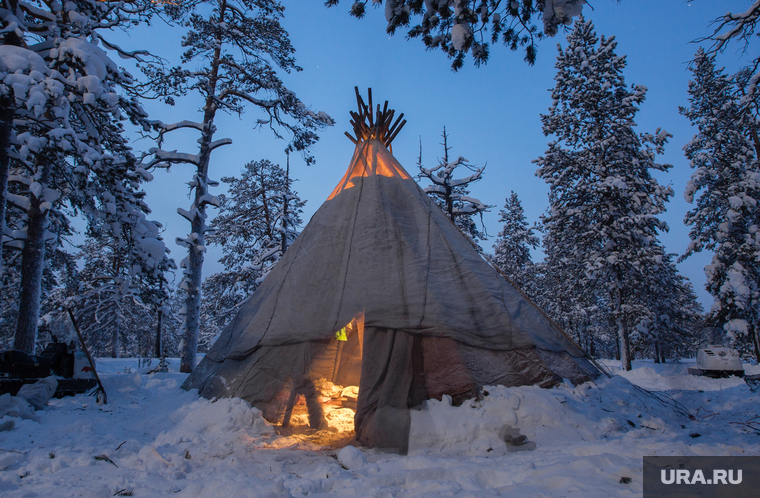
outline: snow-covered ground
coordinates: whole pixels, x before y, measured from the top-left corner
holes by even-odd
[[[360,454],[344,452],[339,463],[336,448],[314,445],[313,438],[279,435],[261,417],[260,412],[239,399],[222,399],[212,402],[178,388],[186,376],[175,371],[164,374],[140,374],[135,360],[101,360],[98,368],[108,394],[108,405],[97,406],[93,397],[80,396],[51,401],[45,409],[35,412],[36,420],[14,419],[15,429],[0,432],[0,495],[5,498],[58,497],[164,496],[216,498],[314,496],[323,495],[425,497],[460,496],[581,496],[585,497],[642,496],[642,457],[646,455],[760,455],[758,405],[760,393],[752,394],[743,380],[736,378],[717,380],[687,376],[686,364],[635,363],[634,371],[622,373],[613,361],[606,364],[618,375],[576,387],[564,385],[555,389],[489,387],[485,398],[453,408],[446,400],[428,402],[425,409],[413,413],[411,447],[408,457],[362,449]],[[508,448],[498,434],[527,435],[527,445]],[[744,364],[748,374],[760,374],[760,368]],[[660,392],[655,397],[635,386]],[[630,484],[620,483],[621,477],[631,477]]]

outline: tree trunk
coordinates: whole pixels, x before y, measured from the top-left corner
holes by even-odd
[[[201,147],[201,158],[205,157],[205,162],[201,160],[201,166],[196,176],[195,214],[191,223],[190,245],[188,252],[187,267],[183,281],[187,296],[185,302],[185,318],[183,336],[184,345],[181,352],[180,373],[191,373],[195,366],[200,323],[201,290],[205,245],[206,220],[205,205],[201,203],[201,199],[208,191],[208,162],[209,156],[208,145],[211,140],[206,141],[204,133],[204,141]],[[202,154],[205,148],[206,153]]]
[[[120,333],[119,320],[117,315],[114,322],[114,328],[112,340],[112,345],[111,358],[119,358],[120,344]]]
[[[44,200],[38,198],[32,193],[30,197],[30,205],[27,215],[27,228],[26,239],[22,252],[19,298],[19,308],[16,332],[13,348],[29,353],[34,354],[39,316],[42,280],[45,260],[45,234],[48,223],[49,208],[43,211],[39,208]],[[38,183],[43,186],[42,193],[47,186],[52,170],[52,164],[45,157],[39,157],[37,162],[45,160]]]
[[[208,192],[208,173],[212,143],[215,128],[214,121],[216,106],[216,89],[221,58],[222,34],[216,36],[216,44],[207,86],[208,94],[204,108],[203,132],[200,141],[199,161],[196,175],[195,198],[191,211],[194,215],[191,221],[187,264],[183,281],[187,295],[185,302],[185,320],[183,328],[183,336],[184,346],[181,352],[180,373],[191,373],[195,366],[200,323],[202,272],[205,248],[206,218],[206,204],[204,197]],[[221,0],[218,22],[223,22],[225,18],[226,2]]]
[[[757,363],[760,364],[760,331],[757,326],[758,325],[753,325],[751,328],[756,358]]]
[[[632,369],[630,353],[629,335],[622,312],[622,289],[618,288],[616,295],[616,307],[617,323],[620,348],[620,354],[621,368],[626,371],[630,371]]]
[[[282,227],[281,240],[281,257],[284,255],[287,249],[288,236],[287,232],[288,214],[288,207],[289,209],[288,199],[290,192],[289,167],[289,153],[287,153],[286,158],[285,193],[283,201],[283,207],[281,229]]]
[[[0,241],[5,232],[6,223],[5,222],[6,202],[10,162],[9,150],[10,148],[10,138],[12,130],[12,125],[13,113],[10,107],[10,99],[6,98],[0,98]],[[3,266],[3,244],[0,242],[0,274],[2,274]]]
[[[155,345],[155,357],[159,359],[163,357],[162,346],[162,338],[161,336],[162,332],[162,328],[163,314],[162,309],[159,309],[158,316]]]
[[[262,189],[261,187],[262,208],[264,216],[266,228],[265,232],[267,237],[269,241],[274,241],[274,235],[272,231],[272,225],[270,211],[267,197],[266,193],[269,186],[267,183],[267,178],[265,178],[263,168],[259,168],[259,175]]]
[[[447,184],[445,192],[445,200],[447,213],[452,222],[455,222],[455,217],[453,211],[453,205],[452,190]]]
[[[654,345],[654,363],[659,365],[660,361],[660,357],[659,338],[655,336]]]

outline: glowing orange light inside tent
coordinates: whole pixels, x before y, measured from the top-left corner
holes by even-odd
[[[411,179],[411,177],[395,159],[379,140],[372,139],[365,142],[360,142],[357,146],[350,166],[344,176],[330,195],[327,200],[332,199],[342,192],[355,186],[353,180],[357,178],[373,176],[396,177],[404,179]]]
[[[279,394],[278,398],[284,409],[281,425],[275,429],[281,438],[275,441],[268,442],[266,447],[273,448],[289,447],[295,444],[308,443],[320,446],[343,447],[354,437],[354,416],[357,407],[364,331],[365,314],[362,310],[342,327],[333,331],[333,337],[322,351],[312,358],[310,364],[311,370],[305,382],[300,382]]]

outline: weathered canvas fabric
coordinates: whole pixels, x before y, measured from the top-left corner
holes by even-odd
[[[347,173],[292,246],[223,333],[183,387],[198,388],[203,396],[239,396],[261,408],[272,421],[282,412],[283,393],[308,380],[339,375],[358,377],[360,368],[359,396],[355,421],[357,437],[362,443],[404,452],[410,408],[431,397],[470,395],[486,384],[553,386],[565,377],[577,383],[598,376],[598,371],[586,360],[583,352],[518,290],[508,282],[478,254],[467,239],[404,170],[382,143],[374,139],[359,143]],[[363,312],[362,338],[356,331],[342,347],[334,334]]]

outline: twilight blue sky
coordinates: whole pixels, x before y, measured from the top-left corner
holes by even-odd
[[[284,24],[296,49],[296,58],[303,71],[284,76],[287,85],[312,109],[328,112],[338,124],[324,131],[313,150],[318,164],[307,167],[299,156],[291,157],[291,169],[300,197],[307,200],[305,220],[322,204],[344,172],[354,149],[343,133],[349,129],[349,111],[355,108],[353,87],[372,88],[375,101],[389,100],[390,107],[405,113],[408,124],[394,142],[394,155],[413,176],[421,139],[424,165],[433,166],[442,152],[440,136],[443,125],[448,129],[451,154],[464,156],[474,165],[488,164],[482,181],[471,186],[472,195],[497,206],[484,219],[491,238],[480,245],[490,251],[500,228],[497,215],[511,189],[518,193],[529,221],[537,221],[547,206],[547,187],[536,175],[533,160],[544,153],[548,140],[541,131],[540,114],[548,111],[555,72],[556,44],[565,42],[563,33],[540,44],[537,63],[532,67],[523,62],[521,52],[512,52],[500,45],[492,46],[490,63],[477,69],[469,62],[457,73],[450,71],[450,62],[441,51],[427,52],[420,41],[386,35],[383,9],[369,9],[366,18],[358,21],[346,14],[351,2],[346,0],[335,8],[324,8],[322,0],[284,0],[286,10]],[[638,132],[653,132],[659,126],[674,135],[660,161],[674,165],[668,173],[656,175],[661,183],[671,184],[675,192],[664,217],[671,229],[661,237],[670,252],[682,254],[688,242],[688,231],[681,221],[689,207],[682,196],[691,171],[681,149],[695,132],[678,112],[678,105],[687,105],[688,62],[699,46],[691,41],[712,31],[708,23],[727,11],[744,11],[749,0],[621,0],[592,0],[593,9],[583,8],[600,35],[616,36],[618,55],[627,55],[626,83],[644,85],[650,90],[637,118]],[[252,130],[257,112],[253,109],[241,119],[226,116],[218,121],[217,138],[231,137],[234,144],[215,150],[210,171],[212,179],[236,175],[247,161],[266,158],[284,165],[284,142],[276,140],[268,130]],[[190,225],[175,212],[177,207],[189,208],[187,183],[192,177],[190,166],[174,165],[170,172],[155,171],[155,180],[146,186],[152,217],[166,226],[165,239],[178,263],[185,251],[174,243],[175,237],[186,235]],[[184,31],[159,24],[133,33],[121,43],[130,48],[148,48],[169,59],[180,54],[179,40]],[[152,102],[145,105],[152,117],[168,123],[184,119],[201,120],[198,98],[180,99],[173,108]],[[704,290],[704,266],[711,256],[697,254],[678,267],[692,281],[704,306],[708,307],[712,300]],[[742,54],[740,45],[732,45],[718,60],[731,73],[756,54]],[[190,131],[167,141],[164,148],[193,152],[196,138]],[[210,247],[203,276],[218,272],[221,252]],[[151,146],[147,141],[137,141],[134,148],[145,149]]]

